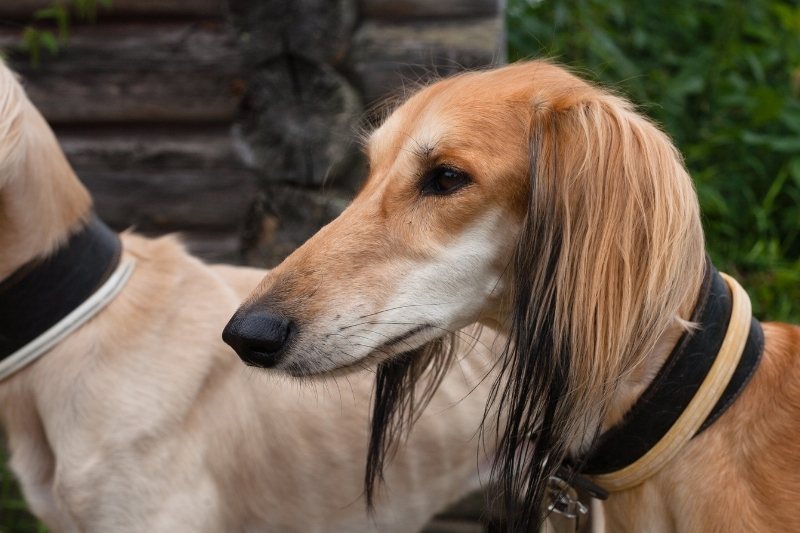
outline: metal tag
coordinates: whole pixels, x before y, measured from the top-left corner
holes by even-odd
[[[579,500],[577,492],[572,486],[563,479],[557,476],[552,476],[548,479],[546,500],[548,519],[546,520],[545,531],[551,531],[555,533],[575,533],[588,520],[588,508]]]

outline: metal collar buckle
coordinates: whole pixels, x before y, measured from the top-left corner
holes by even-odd
[[[548,529],[557,532],[576,532],[588,519],[589,509],[579,499],[577,490],[565,480],[557,475],[553,475],[548,479],[546,500],[548,519]]]

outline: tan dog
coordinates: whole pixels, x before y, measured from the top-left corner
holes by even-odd
[[[506,416],[497,469],[504,487],[530,505],[521,512],[523,524],[537,520],[546,479],[567,455],[581,455],[601,432],[619,422],[656,374],[687,326],[704,278],[704,241],[696,196],[679,154],[663,132],[633,110],[631,104],[546,62],[533,62],[448,78],[421,90],[395,111],[368,139],[369,179],[347,210],[267,275],[229,323],[227,337],[241,354],[255,352],[255,363],[297,375],[322,374],[355,365],[385,361],[476,320],[507,330],[512,341],[501,360],[508,383],[497,385],[493,398]],[[691,440],[661,470],[636,487],[612,494],[606,506],[609,531],[800,531],[800,447],[797,443],[800,418],[800,328],[782,324],[764,324],[766,347],[756,373],[737,400],[710,428]],[[252,339],[240,334],[252,316],[272,317],[273,326]],[[385,445],[384,432],[392,427],[392,406],[375,406],[387,422],[373,431],[373,442]],[[379,471],[383,455],[371,449],[370,463]],[[355,336],[368,338],[368,346],[351,348]]]
[[[124,259],[135,258],[135,271],[123,290],[106,308],[36,362],[0,383],[0,419],[11,453],[10,466],[18,477],[30,508],[53,531],[137,532],[320,531],[417,531],[436,512],[477,486],[478,441],[474,437],[486,402],[486,385],[471,391],[486,371],[488,352],[478,343],[474,356],[446,379],[420,426],[386,474],[388,489],[373,518],[366,514],[362,496],[371,378],[367,376],[306,386],[257,374],[244,366],[220,339],[221,328],[243,296],[262,278],[266,271],[224,266],[209,267],[188,255],[172,237],[152,240],[126,233],[122,237]],[[45,121],[27,99],[12,72],[0,66],[0,281],[29,261],[50,254],[84,223],[90,211],[90,197],[74,174]]]

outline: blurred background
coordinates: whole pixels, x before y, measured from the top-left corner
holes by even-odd
[[[342,210],[365,175],[356,133],[380,121],[385,105],[427,79],[526,58],[550,57],[630,98],[671,135],[685,157],[700,197],[709,251],[717,267],[739,277],[750,292],[757,317],[800,322],[800,3],[793,1],[674,0],[668,3],[615,0],[399,0],[1,0],[0,5],[0,49],[11,66],[20,73],[30,97],[49,120],[79,176],[93,193],[99,214],[116,229],[134,228],[149,235],[180,231],[191,251],[208,260],[273,266]],[[11,476],[0,467],[0,533],[42,530],[28,515]],[[479,496],[440,517],[429,531],[481,531]]]

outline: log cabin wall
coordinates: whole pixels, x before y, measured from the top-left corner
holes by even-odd
[[[70,161],[95,197],[97,212],[116,229],[132,228],[150,234],[181,232],[190,250],[208,260],[273,266],[342,209],[365,174],[354,134],[373,119],[370,112],[378,103],[420,80],[504,61],[503,0],[114,0],[108,9],[101,8],[94,24],[73,24],[68,43],[55,57],[43,50],[41,64],[35,69],[21,46],[21,30],[35,10],[50,5],[50,0],[0,1],[0,47],[11,66],[20,73],[29,96],[52,125]]]
[[[19,72],[30,98],[51,124],[75,170],[94,195],[97,212],[118,231],[129,228],[151,235],[180,232],[191,251],[209,261],[273,266],[342,210],[366,173],[354,135],[379,116],[380,103],[429,78],[505,62],[503,0],[114,0],[110,9],[101,9],[95,24],[73,24],[68,43],[55,57],[43,50],[40,66],[33,68],[20,36],[35,10],[51,5],[51,0],[1,0],[0,5],[0,50],[12,68]],[[475,494],[440,517],[425,530],[430,533],[482,531],[482,498]]]

